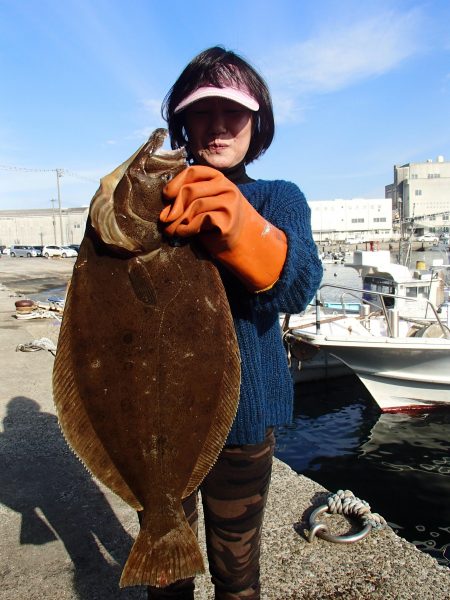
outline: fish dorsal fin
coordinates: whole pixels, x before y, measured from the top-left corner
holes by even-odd
[[[142,506],[123,479],[99,439],[94,429],[77,391],[72,367],[73,363],[72,351],[70,343],[70,331],[71,289],[70,287],[65,307],[53,372],[53,390],[54,400],[62,430],[69,445],[79,457],[83,457],[83,463],[93,475],[120,497],[135,510],[142,510]],[[83,351],[80,347],[79,352]]]

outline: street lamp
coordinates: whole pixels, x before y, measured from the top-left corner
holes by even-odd
[[[62,177],[63,173],[63,169],[56,169],[57,184],[58,202],[59,213],[60,231],[60,242],[62,247],[64,244],[63,236],[62,215],[61,203],[60,190],[59,178]],[[55,244],[56,246],[56,241]]]
[[[57,245],[56,232],[56,228],[55,209],[54,204],[56,201],[56,199],[51,199],[50,201],[52,204],[52,218],[53,226],[54,240],[54,244]]]
[[[404,239],[403,238],[403,203],[402,198],[399,197],[398,199],[399,215],[399,222],[400,236],[400,240]]]
[[[403,264],[402,260],[403,260],[402,252],[403,248],[402,249],[403,233],[403,203],[402,198],[399,197],[398,200],[399,223],[400,236],[399,243],[399,253],[398,260],[399,264]]]

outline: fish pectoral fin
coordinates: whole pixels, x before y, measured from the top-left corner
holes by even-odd
[[[150,274],[145,264],[145,257],[135,257],[129,260],[128,272],[131,285],[136,296],[143,303],[154,306],[157,302],[157,297],[155,288]]]

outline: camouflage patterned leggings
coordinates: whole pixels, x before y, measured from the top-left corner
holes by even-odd
[[[265,441],[259,444],[238,446],[228,446],[223,449],[216,463],[201,485],[201,491],[204,514],[208,557],[210,574],[215,587],[215,600],[259,600],[260,596],[259,567],[260,545],[264,511],[271,475],[272,461],[275,441],[272,428],[267,432]],[[194,600],[194,578],[177,582],[165,588],[149,588],[149,600]],[[191,527],[197,534],[197,494],[193,494],[184,501],[183,506]]]

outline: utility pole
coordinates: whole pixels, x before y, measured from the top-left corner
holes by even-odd
[[[52,218],[53,224],[54,240],[54,244],[57,245],[56,234],[56,228],[55,209],[54,204],[56,201],[56,199],[51,199],[50,201],[52,204]]]
[[[63,169],[56,169],[57,184],[58,200],[59,215],[60,229],[60,242],[62,247],[64,244],[63,236],[62,215],[61,201],[60,192],[60,187],[59,180],[61,176],[62,178],[63,173]]]

